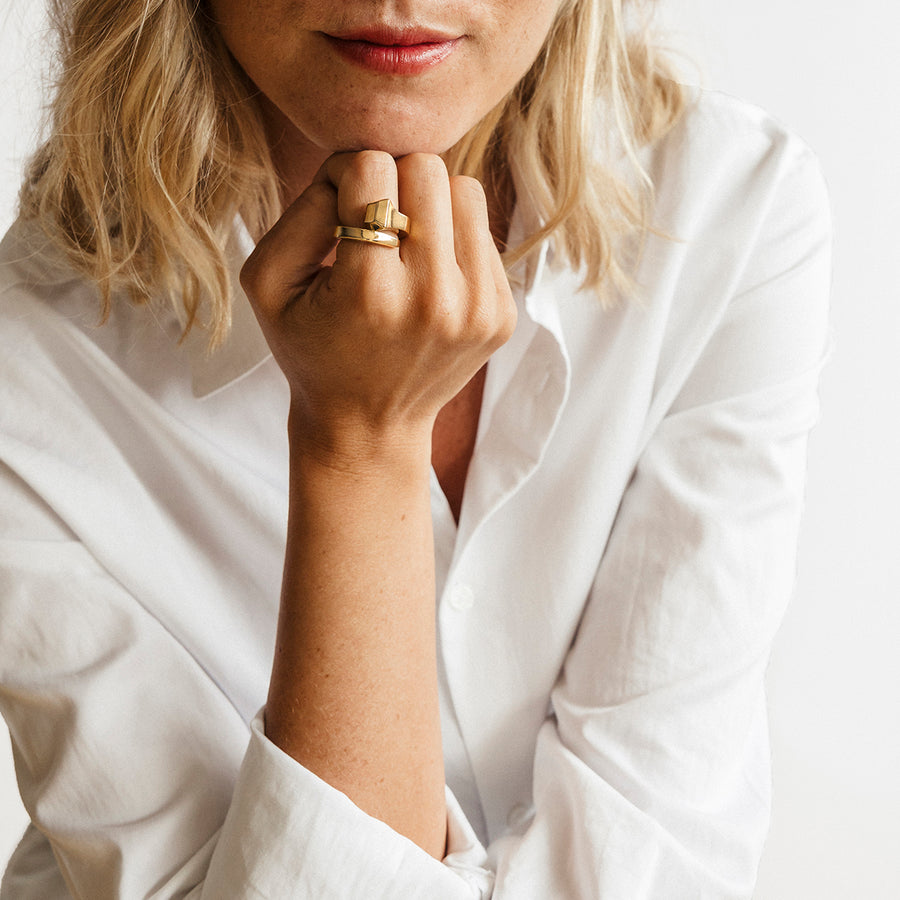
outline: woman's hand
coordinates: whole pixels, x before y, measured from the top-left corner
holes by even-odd
[[[436,413],[460,390],[513,331],[516,314],[507,279],[491,235],[483,189],[475,179],[449,176],[440,157],[417,153],[397,160],[380,151],[332,155],[312,183],[261,241],[243,269],[242,280],[272,350],[291,386],[291,442],[302,441],[307,452],[345,461],[364,458],[374,445],[429,438]],[[367,203],[387,197],[410,218],[409,234],[396,249],[344,239],[338,244],[333,266],[322,266],[335,244],[333,234],[336,224],[362,226]]]

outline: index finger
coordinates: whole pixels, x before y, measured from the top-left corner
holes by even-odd
[[[316,277],[335,242],[333,234],[336,202],[335,190],[329,183],[320,181],[310,185],[285,211],[279,220],[261,239],[246,261],[240,273],[240,282],[252,304],[259,311],[270,317],[275,315],[310,282]]]

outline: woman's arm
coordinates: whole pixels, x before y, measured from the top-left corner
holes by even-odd
[[[491,236],[483,190],[473,179],[449,178],[439,157],[416,155],[395,162],[388,154],[370,152],[335,156],[248,260],[242,278],[271,347],[291,386],[289,524],[278,638],[266,714],[266,734],[281,748],[370,813],[440,858],[445,847],[444,783],[436,673],[434,571],[429,484],[432,427],[439,409],[457,394],[512,331],[516,310]],[[340,243],[333,267],[319,268],[333,244],[335,224],[362,224],[366,203],[388,196],[410,217],[410,232],[398,250],[349,242]]]
[[[266,732],[270,739],[302,764],[353,799],[358,806],[408,836],[437,857],[443,856],[445,839],[444,782],[435,660],[434,580],[428,475],[428,441],[427,436],[408,453],[389,446],[373,447],[365,460],[331,464],[292,449],[288,540],[278,638],[266,714]]]

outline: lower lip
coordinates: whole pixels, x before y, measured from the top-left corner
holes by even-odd
[[[343,57],[363,68],[380,73],[398,75],[413,75],[421,73],[441,63],[452,53],[460,38],[410,45],[384,45],[358,40],[343,40],[326,35],[329,41]]]

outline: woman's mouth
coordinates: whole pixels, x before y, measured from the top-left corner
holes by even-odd
[[[322,33],[328,41],[341,56],[360,67],[384,74],[401,75],[412,75],[421,73],[445,60],[456,48],[462,38],[424,29],[396,29],[371,27],[361,30],[339,34]]]

